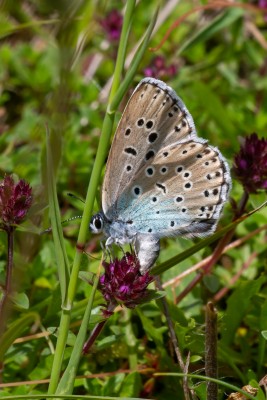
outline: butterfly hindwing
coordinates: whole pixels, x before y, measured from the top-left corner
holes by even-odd
[[[215,230],[220,213],[229,191],[229,169],[218,149],[208,145],[206,140],[196,138],[167,146],[158,152],[149,165],[142,167],[130,185],[122,191],[118,203],[121,219],[126,218],[133,221],[133,227],[140,233],[149,233],[158,237],[178,235],[192,236],[206,236]],[[128,204],[128,208],[124,208],[124,204]]]

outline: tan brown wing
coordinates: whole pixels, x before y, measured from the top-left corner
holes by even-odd
[[[185,139],[188,140],[193,139],[196,135],[193,119],[182,101],[171,88],[164,83],[152,78],[146,78],[140,82],[130,99],[125,109],[116,131],[109,155],[103,184],[102,195],[102,204],[103,210],[107,217],[114,218],[118,215],[118,200],[121,194],[129,187],[131,183],[136,177],[139,171],[147,165],[150,165],[152,160],[156,157],[159,151],[164,147]]]

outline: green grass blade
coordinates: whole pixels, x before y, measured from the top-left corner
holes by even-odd
[[[201,82],[193,82],[192,86],[192,90],[197,98],[198,97],[201,103],[201,99],[205,99],[205,108],[208,114],[215,120],[218,125],[223,131],[227,132],[227,136],[231,137],[236,134],[236,128],[232,122],[230,116],[228,116],[228,112],[225,106],[217,94],[208,87],[208,86]]]
[[[148,46],[151,35],[155,26],[159,10],[159,6],[158,6],[153,16],[146,32],[143,40],[136,52],[133,58],[132,63],[123,81],[119,87],[115,95],[109,108],[111,113],[116,110],[126,91],[130,85],[132,81],[142,59]]]
[[[255,400],[257,399],[257,395],[256,397],[252,395],[249,394],[243,390],[238,387],[218,379],[212,378],[206,376],[194,374],[192,374],[174,373],[170,372],[171,373],[156,373],[153,375],[158,376],[170,376],[183,377],[187,377],[193,379],[197,379],[201,381],[213,382],[228,389],[241,393],[246,396],[246,398],[250,399]]]
[[[144,398],[122,397],[106,396],[86,395],[45,395],[48,399],[77,400],[148,400]],[[39,399],[43,400],[44,396],[44,394],[38,394],[32,395],[29,394],[25,395],[21,395],[5,396],[1,396],[1,400],[30,400]]]
[[[125,60],[126,51],[128,43],[128,39],[132,23],[134,12],[136,0],[127,0],[127,6],[126,11],[124,17],[122,29],[121,36],[119,44],[118,53],[115,68],[112,85],[109,100],[110,102],[113,98],[118,89],[120,85],[122,71],[124,66]]]
[[[0,362],[2,362],[5,354],[8,349],[12,344],[14,340],[21,336],[25,330],[27,330],[30,325],[37,321],[39,321],[39,316],[36,312],[32,312],[25,314],[16,320],[12,323],[1,337],[0,342]]]
[[[238,19],[244,15],[244,10],[240,8],[236,7],[237,8],[232,8],[228,9],[223,13],[219,15],[215,18],[207,25],[195,34],[179,48],[178,53],[179,54],[183,53],[182,52],[190,50],[193,46],[197,46],[200,43],[206,41],[217,33],[221,30],[227,28],[232,24]]]
[[[55,248],[56,259],[58,268],[59,281],[61,290],[62,302],[63,307],[66,307],[66,298],[67,288],[69,281],[69,277],[70,271],[69,264],[65,247],[61,223],[61,219],[57,196],[56,183],[55,172],[51,147],[50,136],[47,131],[47,173],[48,181],[49,203],[49,208],[52,230],[53,239]]]
[[[68,365],[59,383],[56,393],[61,395],[66,394],[71,394],[73,389],[77,370],[81,355],[84,342],[85,342],[87,330],[91,314],[92,307],[99,280],[99,277],[95,277],[94,284],[90,296],[78,334],[71,355]]]

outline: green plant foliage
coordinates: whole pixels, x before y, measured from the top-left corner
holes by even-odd
[[[179,1],[69,1],[5,1],[0,11],[0,181],[7,174],[27,181],[33,189],[33,205],[20,225],[12,227],[15,247],[10,251],[10,235],[1,222],[0,244],[0,399],[48,398],[54,394],[60,398],[190,400],[221,400],[249,385],[258,389],[255,399],[262,400],[266,397],[264,390],[267,360],[267,210],[266,206],[267,174],[267,32],[266,27],[267,1],[233,2]],[[146,298],[134,309],[117,306],[107,309],[99,281],[103,256],[109,262],[109,254],[103,254],[100,237],[91,235],[88,228],[91,215],[101,207],[101,185],[110,144],[120,117],[132,91],[148,70],[171,86],[184,101],[193,116],[199,135],[221,150],[231,167],[238,165],[237,153],[246,142],[244,138],[255,132],[258,138],[266,141],[265,149],[243,173],[243,181],[259,168],[263,183],[257,193],[248,193],[234,176],[231,194],[215,234],[201,241],[182,238],[166,238],[161,241],[161,253],[151,273],[160,275],[160,282],[149,284]],[[213,399],[207,391],[205,312],[209,300],[215,305],[217,314],[217,349],[218,393]],[[120,248],[114,247],[111,256],[120,258],[124,255]],[[88,352],[81,350],[88,337],[90,345]],[[173,336],[178,340],[178,362]],[[11,267],[11,288],[6,281]],[[155,57],[159,57],[162,65],[159,69]]]

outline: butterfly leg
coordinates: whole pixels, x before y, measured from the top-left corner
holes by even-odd
[[[126,257],[126,254],[121,244],[117,243],[116,243],[120,250],[122,251],[124,257],[125,255]]]
[[[112,261],[114,257],[112,256],[111,251],[111,246],[106,243],[104,244],[101,240],[100,245],[101,247],[104,255],[104,259],[108,258],[109,256],[110,261]]]

